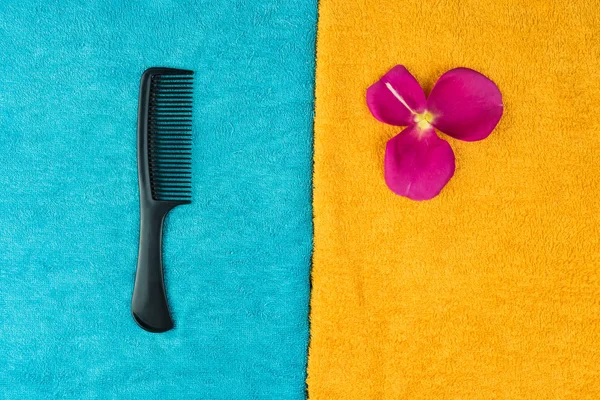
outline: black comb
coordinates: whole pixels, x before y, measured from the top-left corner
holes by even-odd
[[[162,267],[162,231],[164,218],[169,211],[176,206],[191,203],[191,150],[193,71],[165,68],[150,68],[143,73],[140,84],[137,139],[138,143],[138,173],[140,196],[140,233],[138,263],[132,301],[132,314],[139,327],[151,332],[165,332],[173,327],[165,292]]]

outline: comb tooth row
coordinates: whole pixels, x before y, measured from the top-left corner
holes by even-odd
[[[191,155],[192,143],[191,138],[193,77],[188,75],[161,75],[152,77],[150,92],[150,98],[148,122],[149,140],[148,146],[152,195],[155,200],[164,200],[191,201]]]

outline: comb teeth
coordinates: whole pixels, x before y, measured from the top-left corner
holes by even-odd
[[[148,155],[152,196],[155,201],[191,201],[191,192],[192,108],[193,76],[189,75],[155,75],[151,78],[148,120]]]

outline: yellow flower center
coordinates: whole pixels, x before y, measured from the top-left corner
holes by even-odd
[[[431,122],[432,122],[434,118],[433,114],[428,111],[419,114],[415,114],[414,117],[414,121],[417,125],[420,130],[424,130],[431,127]]]

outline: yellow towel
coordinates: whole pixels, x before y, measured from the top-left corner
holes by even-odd
[[[600,3],[596,0],[430,0],[321,0],[317,50],[314,195],[315,241],[308,386],[310,400],[365,399],[600,399]],[[472,143],[450,140],[457,157],[457,172],[438,198],[419,203],[394,195],[384,184],[382,164],[386,141],[401,130],[374,120],[365,104],[365,89],[396,64],[405,64],[428,92],[440,74],[459,65],[475,69],[495,80],[502,92],[506,111],[498,127],[487,140]]]

